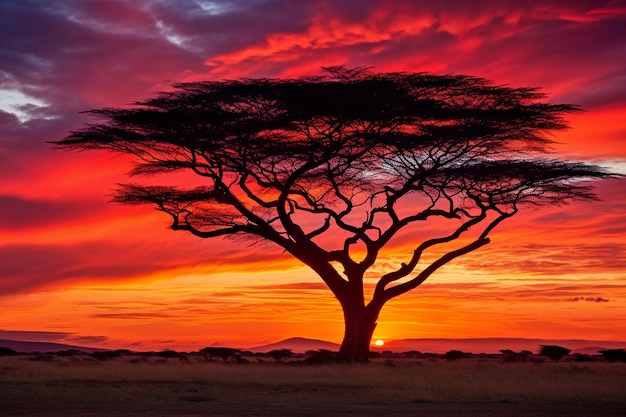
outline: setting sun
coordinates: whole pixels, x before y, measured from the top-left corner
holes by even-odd
[[[377,340],[376,340],[374,344],[378,347],[382,347],[384,345],[384,341],[379,339]]]

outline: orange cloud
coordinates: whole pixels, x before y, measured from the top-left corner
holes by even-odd
[[[601,166],[603,160],[617,162],[622,164],[626,163],[626,126],[623,115],[626,114],[626,104],[593,109],[575,116],[571,118],[570,129],[560,135],[558,139],[561,143],[556,149],[560,153],[565,153],[572,158],[592,160],[596,160]],[[623,173],[624,168],[615,167]],[[597,146],[599,141],[602,146]]]

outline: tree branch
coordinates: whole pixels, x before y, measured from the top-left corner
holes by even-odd
[[[422,243],[415,249],[411,258],[407,264],[402,264],[400,268],[387,274],[383,275],[377,284],[375,289],[374,298],[381,297],[385,292],[387,285],[391,283],[407,276],[415,269],[422,255],[425,250],[434,246],[450,242],[458,238],[472,227],[478,224],[486,218],[486,212],[484,209],[481,214],[463,223],[450,234],[443,237],[430,239]],[[480,237],[481,239],[486,238],[486,233],[492,228],[488,228]],[[491,223],[495,228],[495,221]]]

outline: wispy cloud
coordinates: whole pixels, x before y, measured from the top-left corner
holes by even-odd
[[[0,339],[12,340],[30,342],[49,342],[73,344],[77,344],[85,346],[97,346],[105,343],[109,339],[105,336],[85,336],[75,335],[74,333],[62,332],[38,331],[16,330],[4,330],[0,329]]]
[[[40,331],[11,330],[4,330],[0,329],[0,339],[16,340],[23,341],[34,341],[32,342],[41,341],[49,342],[52,341],[62,341],[71,336],[71,333],[62,332]]]

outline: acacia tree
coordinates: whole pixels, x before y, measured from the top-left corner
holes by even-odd
[[[316,272],[341,304],[346,330],[338,357],[343,361],[366,361],[379,313],[386,302],[419,286],[440,267],[489,243],[489,233],[504,220],[516,214],[523,205],[547,206],[575,199],[594,199],[589,181],[613,176],[597,166],[546,158],[552,142],[551,133],[565,128],[564,115],[579,110],[575,105],[548,104],[536,89],[499,86],[480,78],[458,75],[439,76],[422,73],[374,73],[364,69],[331,67],[321,75],[294,79],[246,79],[173,84],[173,90],[126,108],[108,108],[89,111],[101,119],[55,143],[66,149],[101,149],[137,157],[131,175],[152,175],[186,170],[203,178],[205,186],[185,189],[174,186],[121,185],[113,200],[125,204],[151,204],[172,217],[171,227],[203,238],[242,237],[274,243]],[[385,269],[375,265],[383,250],[407,230],[415,243],[403,261]],[[379,274],[373,293],[367,300],[363,291],[365,275]]]

